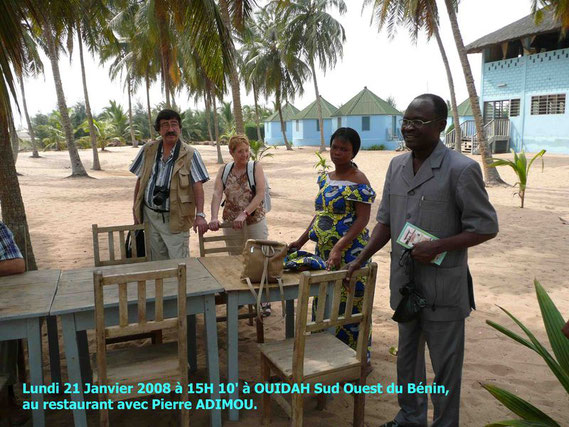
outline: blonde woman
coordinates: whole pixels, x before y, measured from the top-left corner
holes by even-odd
[[[256,162],[250,165],[250,146],[248,138],[244,135],[237,134],[229,139],[229,151],[234,161],[220,168],[216,177],[211,206],[211,220],[209,224],[209,229],[215,231],[219,229],[220,222],[219,217],[220,206],[223,198],[225,199],[222,217],[223,222],[233,222],[233,229],[223,228],[224,233],[230,235],[241,229],[247,223],[247,239],[267,239],[268,233],[263,202],[266,185],[264,174],[261,164]],[[248,166],[254,168],[254,189],[248,175]]]

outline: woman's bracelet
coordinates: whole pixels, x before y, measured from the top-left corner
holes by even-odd
[[[251,215],[245,210],[243,210],[243,214],[244,212],[247,217],[248,217]]]

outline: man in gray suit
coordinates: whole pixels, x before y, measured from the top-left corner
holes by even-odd
[[[467,264],[467,248],[484,242],[495,237],[498,231],[497,215],[489,201],[484,186],[481,170],[477,162],[444,146],[439,137],[446,126],[447,106],[442,98],[431,94],[424,94],[414,99],[406,110],[402,123],[402,133],[410,152],[396,157],[391,161],[386,177],[381,203],[377,215],[378,222],[374,229],[369,243],[356,260],[348,266],[350,274],[391,240],[390,301],[392,309],[396,309],[402,298],[401,291],[411,280],[427,302],[415,320],[399,323],[399,342],[397,362],[398,385],[402,387],[403,393],[398,395],[400,410],[394,420],[383,425],[387,427],[427,425],[427,397],[425,393],[414,392],[413,385],[426,385],[425,359],[425,343],[427,344],[435,375],[434,383],[445,388],[448,393],[433,393],[434,417],[433,426],[459,426],[460,391],[464,348],[464,329],[465,319],[474,307],[472,283]],[[404,248],[396,241],[407,221],[440,239],[416,243],[411,252],[410,269],[404,266]],[[439,253],[447,252],[440,266],[431,262]]]

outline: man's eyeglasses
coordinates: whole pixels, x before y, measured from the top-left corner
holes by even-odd
[[[163,129],[173,128],[175,129],[179,127],[179,125],[178,121],[174,121],[170,122],[164,122],[160,123],[160,128]]]
[[[403,126],[407,126],[420,127],[441,120],[443,120],[443,118],[436,118],[436,119],[425,121],[418,119],[412,119],[414,120],[407,119],[403,119],[399,120],[400,125]]]

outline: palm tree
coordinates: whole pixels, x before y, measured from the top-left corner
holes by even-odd
[[[303,84],[310,72],[309,68],[300,57],[299,52],[291,48],[296,46],[288,42],[286,31],[287,23],[277,13],[277,8],[271,4],[260,11],[256,17],[257,30],[254,44],[246,62],[252,69],[251,73],[263,83],[262,89],[266,95],[275,94],[275,105],[279,115],[284,142],[288,150],[293,150],[286,136],[286,128],[282,113],[282,100],[293,99],[298,94],[303,95]]]
[[[183,0],[146,0],[140,1],[130,0],[130,4],[139,3],[140,7],[136,10],[135,23],[137,30],[147,34],[148,47],[159,52],[161,76],[167,107],[172,106],[171,97],[175,89],[180,85],[181,75],[178,56],[187,54],[192,50],[199,57],[204,71],[215,84],[223,87],[225,73],[232,61],[230,36],[224,24],[214,0],[199,0],[190,2]]]
[[[237,132],[236,125],[236,121],[232,112],[232,107],[231,102],[222,102],[222,103],[218,110],[221,117],[223,125],[225,132],[229,132],[233,130]]]
[[[113,126],[114,132],[114,136],[124,141],[126,135],[128,135],[130,126],[129,119],[125,113],[122,106],[115,101],[110,99],[110,105],[105,107],[103,115],[106,120]]]
[[[334,7],[341,14],[346,13],[346,6],[343,0],[295,0],[289,3],[288,11],[291,15],[291,20],[287,32],[290,36],[290,42],[293,46],[292,50],[299,50],[309,65],[312,75],[315,90],[321,142],[320,147],[320,152],[326,151],[326,143],[324,139],[324,131],[321,102],[316,75],[316,60],[322,70],[335,67],[338,57],[343,57],[343,44],[346,40],[344,28],[338,21],[327,12],[327,8]]]
[[[70,177],[87,177],[88,175],[83,165],[73,138],[73,131],[69,116],[58,63],[59,58],[59,54],[62,49],[60,45],[60,41],[68,27],[65,26],[63,21],[52,19],[47,14],[44,24],[40,26],[36,24],[40,29],[45,45],[45,52],[49,59],[53,74],[56,91],[58,107],[61,115],[62,124],[70,157],[72,173]],[[51,1],[46,3],[44,8],[48,8],[52,6]],[[70,8],[68,12],[72,16],[74,11]]]
[[[75,24],[79,48],[79,53],[86,113],[93,156],[92,170],[101,170],[97,149],[97,137],[91,109],[90,105],[84,61],[83,46],[85,44],[91,53],[95,52],[101,44],[101,37],[111,38],[115,37],[106,24],[110,16],[110,11],[107,6],[105,1],[97,0],[86,0],[82,2],[83,13],[78,14]]]
[[[554,16],[562,25],[565,30],[569,29],[569,2],[566,0],[532,0],[531,8],[532,12],[535,16],[537,22],[541,21],[543,14],[543,10],[538,8],[538,6],[547,8],[553,11]]]
[[[455,131],[455,150],[461,152],[461,143],[462,139],[453,79],[445,49],[439,34],[439,22],[437,5],[435,0],[365,0],[364,4],[367,5],[373,2],[373,13],[380,30],[387,23],[388,32],[390,36],[394,35],[396,25],[406,25],[409,29],[412,40],[416,43],[418,36],[419,30],[425,30],[429,40],[434,34],[444,64],[451,98],[451,109],[453,116],[453,120]]]
[[[240,55],[243,62],[241,66],[241,70],[245,86],[247,92],[253,92],[255,111],[255,121],[258,141],[263,141],[260,128],[260,118],[258,101],[259,95],[259,89],[262,85],[261,76],[254,73],[254,64],[246,59],[256,54],[255,49],[255,39],[259,40],[260,36],[254,32],[258,29],[250,19],[250,25],[247,25],[242,33],[242,37],[240,41],[242,44]]]
[[[35,258],[28,229],[25,209],[19,185],[13,156],[10,144],[10,123],[13,119],[11,96],[17,104],[17,97],[14,83],[16,76],[20,75],[26,63],[25,48],[25,40],[29,28],[24,24],[30,17],[39,24],[44,25],[47,18],[56,19],[65,22],[67,17],[66,8],[76,4],[76,0],[65,1],[65,8],[60,4],[54,4],[50,7],[45,7],[45,1],[33,0],[5,0],[0,3],[0,43],[2,47],[0,51],[0,183],[0,203],[3,222],[11,226],[15,226],[13,230],[17,242],[26,242],[27,264],[29,270],[37,269]]]
[[[43,73],[43,64],[39,55],[35,42],[29,33],[25,33],[24,43],[25,47],[26,65],[22,68],[22,72],[18,77],[22,99],[22,104],[31,141],[32,149],[32,158],[39,158],[34,130],[28,113],[25,90],[24,79],[25,75],[37,76]]]
[[[468,59],[458,24],[456,14],[457,0],[445,0],[445,3],[451,24],[453,35],[463,70],[475,122],[476,129],[482,160],[483,169],[486,185],[505,184],[495,168],[490,167],[492,160],[488,149],[479,102],[479,101]]]

